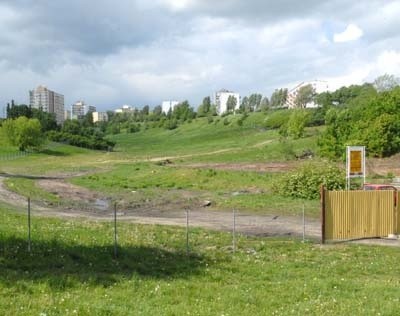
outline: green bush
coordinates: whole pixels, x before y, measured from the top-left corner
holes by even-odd
[[[264,126],[268,129],[278,129],[287,122],[290,116],[291,112],[290,110],[280,110],[272,112],[265,120]]]
[[[172,119],[166,120],[164,123],[164,128],[170,130],[176,129],[178,127],[178,123],[176,119],[174,118]]]
[[[302,166],[294,172],[288,173],[285,174],[276,181],[273,186],[273,190],[280,195],[297,198],[310,199],[319,199],[320,186],[323,184],[328,190],[342,190],[345,186],[345,176],[344,171],[332,165],[317,166],[314,164],[307,164]]]

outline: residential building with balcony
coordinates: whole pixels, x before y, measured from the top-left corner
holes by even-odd
[[[48,89],[44,86],[40,85],[35,89],[29,91],[29,98],[30,102],[29,103],[32,108],[40,109],[45,112],[50,113],[54,113],[58,124],[62,124],[64,121],[64,97],[63,95]]]

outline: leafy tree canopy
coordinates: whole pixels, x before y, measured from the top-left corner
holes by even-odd
[[[314,87],[310,84],[309,84],[299,88],[297,95],[295,99],[295,103],[298,108],[304,108],[308,105],[307,104],[314,101],[314,98],[316,94]]]
[[[42,132],[40,123],[38,119],[30,119],[24,116],[21,116],[15,119],[8,119],[4,121],[2,127],[8,140],[13,146],[17,146],[19,150],[24,151],[27,149],[37,149],[45,142],[45,138]]]
[[[395,75],[384,74],[384,75],[377,77],[374,82],[373,85],[378,92],[387,91],[389,91],[393,89],[398,86],[399,86],[400,82],[400,79],[394,76]]]
[[[369,86],[360,86],[356,90],[354,86],[352,89],[360,92],[355,98],[346,100],[346,104],[338,107],[329,109],[325,114],[326,129],[318,141],[319,148],[322,155],[332,158],[337,158],[343,156],[347,145],[362,145],[366,146],[368,155],[379,157],[385,157],[400,152],[400,87],[378,93],[369,91]]]

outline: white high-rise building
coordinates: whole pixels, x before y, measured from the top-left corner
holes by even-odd
[[[122,107],[118,109],[115,110],[115,113],[132,113],[137,109],[133,106],[129,105],[122,105]]]
[[[107,122],[108,120],[108,114],[105,112],[92,112],[93,119],[93,123],[100,122]]]
[[[299,84],[290,90],[289,89],[288,94],[285,105],[290,109],[291,108],[295,108],[297,107],[296,102],[296,98],[300,89],[301,88],[308,85],[311,85],[316,93],[318,94],[320,93],[329,91],[329,85],[327,81],[318,80],[314,80],[314,81],[303,82]],[[308,103],[307,103],[305,107],[308,108],[314,108],[320,106],[317,104],[313,101],[312,101]]]
[[[83,101],[76,101],[71,107],[71,119],[80,119],[84,117],[87,113],[96,111],[96,107],[94,106],[88,105]]]
[[[231,96],[236,99],[236,104],[234,110],[235,110],[239,109],[240,103],[240,97],[239,93],[232,92],[225,89],[220,90],[214,93],[214,103],[216,106],[216,110],[219,115],[220,115],[228,111],[228,107],[227,105],[229,97]]]
[[[162,112],[166,114],[168,114],[168,113],[170,110],[173,111],[176,105],[177,105],[181,102],[173,100],[175,101],[163,101],[162,104]]]
[[[30,102],[30,106],[33,108],[41,109],[42,111],[55,114],[56,120],[58,124],[62,124],[64,121],[64,97],[63,95],[50,90],[47,87],[39,85],[36,89],[29,91]]]

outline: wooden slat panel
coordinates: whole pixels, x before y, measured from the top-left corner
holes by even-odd
[[[326,239],[331,240],[340,240],[375,237],[384,237],[395,232],[400,226],[399,219],[396,223],[396,210],[394,204],[395,199],[394,196],[395,192],[391,191],[327,191],[325,196],[326,206]]]

